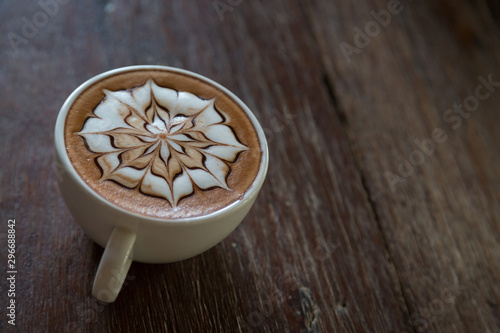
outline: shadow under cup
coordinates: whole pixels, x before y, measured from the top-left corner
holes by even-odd
[[[92,78],[83,84],[70,95],[60,110],[55,126],[55,144],[59,189],[71,213],[89,237],[105,249],[94,282],[93,295],[104,302],[114,301],[122,285],[132,260],[147,263],[167,263],[192,257],[217,244],[239,225],[248,212],[256,198],[266,176],[268,164],[268,149],[263,130],[255,117],[245,104],[224,87],[200,75],[179,69],[161,66],[131,66],[110,71]]]

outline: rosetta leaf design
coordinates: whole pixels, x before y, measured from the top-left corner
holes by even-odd
[[[153,80],[148,80],[144,85],[128,90],[112,91],[104,90],[105,96],[103,100],[95,109],[92,116],[86,120],[81,131],[76,133],[82,137],[88,150],[97,155],[95,161],[101,171],[101,181],[112,181],[126,188],[138,189],[142,194],[166,199],[174,208],[185,197],[193,194],[196,188],[203,190],[218,188],[229,189],[226,179],[239,153],[249,149],[238,140],[234,131],[226,122],[227,116],[215,107],[215,98],[206,100],[188,92],[181,92],[157,85]]]

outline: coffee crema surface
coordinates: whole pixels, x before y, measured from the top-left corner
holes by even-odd
[[[104,78],[82,91],[70,107],[65,124],[65,144],[70,161],[79,175],[88,186],[99,195],[110,202],[129,211],[148,216],[171,219],[206,215],[221,209],[242,198],[258,174],[262,157],[261,147],[255,128],[240,104],[217,87],[196,77],[174,71],[149,69],[118,73]]]

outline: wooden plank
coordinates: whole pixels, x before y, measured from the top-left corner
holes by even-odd
[[[373,205],[403,288],[404,297],[410,311],[409,321],[414,331],[430,331],[491,332],[500,330],[500,205],[499,158],[500,136],[498,131],[500,99],[499,84],[475,90],[491,77],[493,81],[500,82],[499,29],[494,3],[457,1],[419,2],[402,0],[392,15],[386,16],[384,26],[378,24],[371,12],[387,11],[392,1],[351,2],[309,1],[304,6],[320,48],[334,95],[337,99],[340,113],[345,117],[347,131]],[[358,28],[364,31],[371,29],[371,36],[355,37]],[[454,104],[469,103],[462,111],[453,112]]]
[[[2,121],[0,125],[6,137],[0,156],[2,185],[1,198],[2,216],[15,217],[18,222],[19,276],[18,331],[144,332],[278,332],[393,331],[410,329],[407,319],[408,314],[394,267],[365,189],[342,123],[324,80],[324,69],[318,49],[303,12],[296,2],[283,0],[270,3],[263,1],[233,3],[220,17],[212,2],[143,2],[132,5],[98,2],[81,3],[73,2],[58,7],[59,11],[15,52],[8,39],[1,39]],[[91,284],[102,250],[87,238],[69,215],[58,193],[52,161],[52,130],[58,109],[71,90],[91,76],[112,68],[141,63],[179,66],[209,76],[234,91],[254,110],[267,132],[271,149],[271,166],[267,181],[255,206],[242,226],[216,247],[193,259],[166,265],[133,264],[125,287],[115,303],[105,306],[90,297]],[[2,37],[12,32],[22,35],[23,16],[29,21],[41,10],[37,2],[1,3]],[[2,318],[2,330],[8,328]]]

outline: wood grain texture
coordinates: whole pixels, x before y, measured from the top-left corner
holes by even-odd
[[[344,1],[148,1],[138,3],[97,1],[60,3],[52,17],[32,31],[22,29],[27,21],[33,23],[43,10],[37,2],[0,0],[0,90],[3,142],[0,149],[1,272],[6,272],[7,219],[15,217],[18,264],[16,328],[8,325],[3,311],[0,318],[1,332],[494,332],[500,330],[500,156],[499,111],[500,86],[492,86],[489,97],[479,101],[476,111],[444,119],[447,110],[475,95],[480,76],[500,82],[498,6],[492,1],[439,1],[432,4],[402,0],[403,9],[348,60],[340,47],[342,41],[355,46],[354,29],[375,20],[370,11],[378,12],[389,5],[383,0],[352,2]],[[57,169],[53,163],[53,128],[59,108],[72,90],[89,77],[110,69],[133,64],[156,64],[180,67],[209,77],[233,91],[253,110],[265,129],[270,147],[270,167],[266,184],[247,218],[226,240],[199,256],[181,262],[161,265],[133,264],[117,302],[105,306],[91,297],[92,281],[103,250],[88,239],[67,211],[56,185]],[[7,282],[2,278],[0,303],[5,310]],[[405,174],[399,168],[403,161],[416,162]],[[13,45],[8,36],[12,32],[26,40]],[[387,172],[401,178],[391,184]]]
[[[475,4],[465,1],[438,1],[432,4],[401,0],[401,13],[392,16],[391,22],[372,38],[370,44],[346,59],[339,45],[344,41],[354,45],[354,27],[364,29],[374,18],[369,11],[379,12],[387,8],[388,2],[380,1],[353,4],[319,1],[307,6],[308,16],[319,44],[323,59],[338,100],[339,109],[346,119],[345,126],[379,223],[391,258],[395,265],[414,331],[494,332],[500,330],[500,286],[500,205],[499,160],[500,136],[496,128],[499,122],[500,88],[499,44],[497,18],[484,1]],[[496,83],[488,93],[481,77],[488,80],[489,74]],[[475,98],[479,84],[484,86],[479,92],[490,95],[479,100]],[[443,130],[439,144],[434,141],[432,133]],[[402,177],[397,181],[388,181],[388,172]],[[463,111],[446,111],[463,102]],[[411,169],[404,169],[405,161],[412,163]]]

